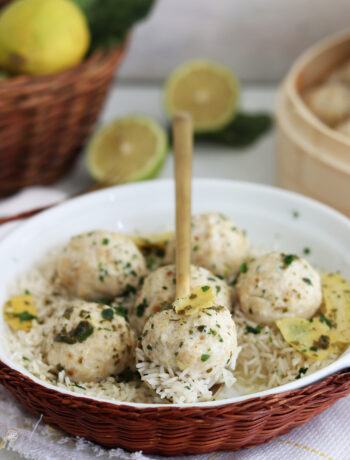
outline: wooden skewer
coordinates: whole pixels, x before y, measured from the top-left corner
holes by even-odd
[[[192,122],[190,116],[184,113],[174,115],[173,126],[175,169],[176,203],[176,298],[186,297],[190,292],[190,270],[191,248],[191,185],[192,165],[193,135]]]

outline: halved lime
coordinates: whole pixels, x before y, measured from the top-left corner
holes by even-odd
[[[171,117],[176,111],[187,112],[192,116],[195,131],[198,132],[218,130],[228,124],[232,119],[236,111],[239,94],[239,83],[237,78],[225,67],[213,62],[206,60],[193,60],[183,64],[172,73],[168,79],[165,88],[165,104],[167,112]]]
[[[87,166],[92,177],[98,181],[113,184],[151,179],[157,175],[163,165],[168,153],[168,145],[166,132],[158,123],[148,118],[137,116],[130,116],[123,118],[117,119],[102,128],[94,134],[88,146],[87,153]]]

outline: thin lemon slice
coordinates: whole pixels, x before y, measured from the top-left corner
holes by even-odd
[[[207,286],[199,286],[194,288],[188,296],[181,298],[176,299],[173,305],[176,313],[180,315],[184,315],[188,316],[197,314],[202,310],[210,308],[214,305],[215,297],[214,291],[211,287]]]
[[[167,112],[170,116],[179,111],[188,112],[192,117],[195,131],[198,132],[218,130],[228,124],[233,118],[236,112],[237,105],[239,94],[239,83],[236,77],[226,68],[213,62],[205,60],[194,60],[183,64],[174,71],[170,76],[166,84],[165,91],[165,104]]]
[[[3,308],[4,319],[13,330],[23,330],[27,332],[31,329],[32,325],[32,320],[37,318],[37,313],[35,305],[32,296],[28,294],[19,296],[13,297],[6,302]]]
[[[157,175],[163,165],[168,153],[168,147],[167,136],[164,129],[157,123],[153,120],[142,117],[133,116],[118,119],[108,124],[99,130],[93,137],[89,144],[87,152],[87,166],[92,177],[98,181],[113,184],[151,179]]]

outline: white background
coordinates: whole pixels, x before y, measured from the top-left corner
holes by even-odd
[[[135,30],[130,51],[123,65],[121,77],[135,80],[161,80],[178,64],[184,60],[196,57],[207,57],[221,62],[236,70],[239,76],[246,81],[276,81],[281,78],[298,55],[307,47],[324,37],[343,28],[350,28],[350,2],[346,0],[158,0],[150,17]]]

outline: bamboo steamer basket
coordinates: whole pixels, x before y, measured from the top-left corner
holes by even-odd
[[[309,196],[327,204],[350,216],[350,139],[344,135],[327,126],[312,113],[304,102],[302,95],[305,90],[324,81],[331,72],[346,62],[350,60],[350,31],[348,30],[325,40],[306,51],[295,63],[286,77],[278,91],[276,107],[277,133],[276,155],[277,159],[277,181],[280,186]]]

